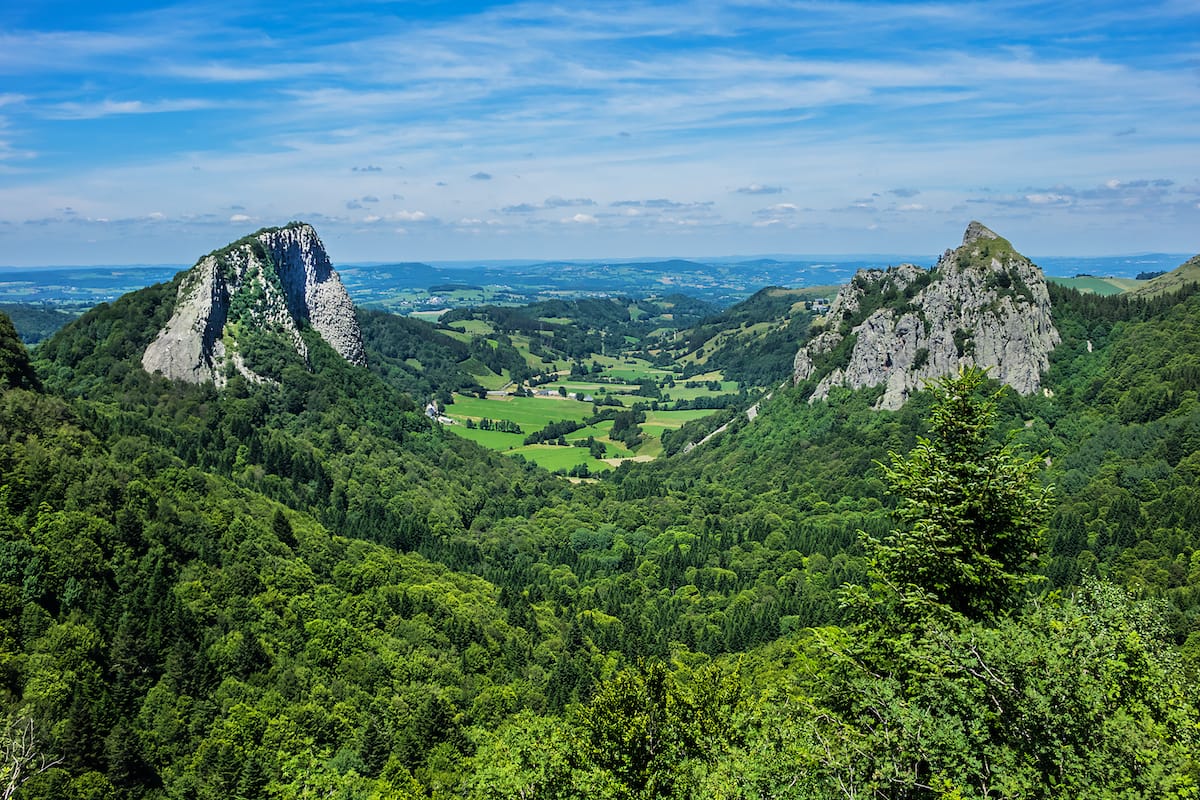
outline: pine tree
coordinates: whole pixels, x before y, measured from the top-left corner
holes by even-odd
[[[359,755],[368,771],[368,775],[373,777],[379,775],[391,754],[392,747],[388,737],[376,717],[372,716],[368,723],[363,735],[363,740],[359,751]]]
[[[892,453],[884,471],[891,492],[901,498],[896,514],[901,526],[882,541],[864,536],[878,588],[890,587],[903,607],[929,600],[971,619],[993,619],[1011,608],[1029,579],[1026,572],[1037,552],[1051,493],[1038,482],[1039,459],[1023,456],[1012,444],[996,444],[991,437],[996,415],[996,395],[984,399],[978,395],[986,377],[983,371],[968,370],[935,386],[936,399],[931,418],[933,437],[921,438],[907,457]]]

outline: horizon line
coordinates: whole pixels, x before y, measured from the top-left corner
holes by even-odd
[[[910,253],[878,253],[782,253],[736,254],[716,256],[674,255],[623,257],[595,257],[583,256],[556,258],[519,258],[376,260],[333,262],[334,267],[368,267],[424,264],[432,267],[456,265],[492,266],[496,265],[528,266],[564,263],[587,265],[658,263],[672,261],[689,261],[702,264],[737,263],[768,259],[784,261],[845,260],[891,260],[895,263],[906,263],[895,259],[913,259],[929,257],[935,261],[941,255],[915,256]],[[188,264],[182,262],[148,263],[35,264],[23,265],[0,264],[0,271],[73,269],[121,269],[140,270],[163,269],[190,269],[199,261]],[[1151,256],[1193,258],[1194,254],[1183,252],[1155,251],[1139,251],[1126,253],[1025,255],[1032,261],[1039,259],[1109,259],[1147,257]]]

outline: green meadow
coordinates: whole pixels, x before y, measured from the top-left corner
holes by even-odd
[[[677,379],[675,386],[664,388],[664,393],[669,394],[671,400],[691,400],[716,394],[736,394],[739,390],[737,381],[719,381],[721,389],[715,393],[706,387],[707,380],[695,377],[691,377],[685,381]],[[684,383],[695,383],[700,382],[699,386],[686,387]]]
[[[592,416],[592,404],[569,399],[507,396],[484,399],[456,395],[454,403],[446,408],[446,415],[463,422],[468,418],[478,420],[484,418],[509,420],[521,426],[526,434],[539,430],[552,421],[565,420],[581,421]]]
[[[473,335],[489,335],[494,333],[494,327],[490,322],[483,320],[469,319],[471,320],[461,320],[453,323],[449,327],[454,330]]]
[[[603,461],[593,459],[587,449],[581,447],[538,444],[521,447],[511,452],[515,455],[519,455],[550,471],[568,470],[580,464],[586,464],[590,472],[609,471],[613,466]]]
[[[524,435],[490,430],[483,430],[476,428],[468,428],[464,423],[448,427],[453,433],[489,449],[500,451],[507,451],[523,447]]]
[[[586,463],[590,471],[611,468],[593,456],[590,448],[547,444],[524,445],[524,439],[555,421],[584,421],[596,415],[599,400],[616,397],[623,405],[612,409],[630,411],[636,404],[644,409],[645,421],[640,423],[641,441],[633,448],[609,438],[613,422],[608,419],[564,435],[569,443],[586,441],[590,437],[604,446],[604,459],[653,458],[662,454],[662,434],[715,412],[711,409],[679,411],[651,410],[650,406],[738,393],[738,382],[726,380],[715,370],[683,379],[678,370],[653,365],[644,352],[637,350],[641,340],[629,340],[630,350],[620,353],[594,353],[580,360],[589,374],[569,376],[572,363],[559,351],[555,359],[548,336],[509,331],[503,339],[521,354],[533,375],[558,374],[553,382],[527,387],[534,392],[547,392],[550,396],[489,395],[485,398],[456,394],[444,412],[458,424],[447,427],[454,433],[495,451],[522,456],[552,471],[569,470]],[[475,358],[461,364],[487,391],[516,391],[507,369],[498,376]],[[493,323],[483,319],[466,319],[454,321],[446,333],[463,342],[499,335]],[[524,432],[518,434],[467,427],[468,420],[475,424],[484,419],[513,422]],[[636,394],[648,380],[657,386],[662,399]],[[569,326],[570,318],[547,317],[544,321]],[[591,401],[575,400],[576,396],[595,398]]]
[[[662,452],[661,437],[664,431],[677,429],[687,422],[714,413],[706,409],[679,411],[645,411],[646,421],[640,425],[644,438],[635,451],[608,438],[613,420],[604,420],[565,435],[564,439],[572,446],[544,444],[523,445],[524,437],[541,429],[551,422],[570,419],[582,421],[592,416],[592,404],[554,398],[511,397],[483,399],[459,396],[447,409],[447,415],[459,423],[448,428],[455,434],[491,449],[511,455],[520,455],[551,471],[571,469],[580,464],[587,464],[590,471],[608,470],[611,466],[592,457],[589,449],[572,445],[591,437],[605,446],[604,458],[658,457]],[[521,426],[525,433],[519,434],[466,427],[467,419],[477,422],[483,418],[512,421]]]
[[[1124,278],[1082,276],[1084,277],[1066,278],[1053,277],[1048,280],[1083,292],[1088,292],[1103,295],[1114,295],[1126,292],[1145,284],[1147,282]]]

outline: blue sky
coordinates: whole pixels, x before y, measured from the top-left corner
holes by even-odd
[[[317,2],[71,3],[30,1],[0,8],[0,264],[183,263],[259,227],[301,218],[317,226],[334,261],[934,252],[956,245],[968,221],[979,218],[1030,255],[1079,255],[1200,251],[1200,2],[1027,2],[573,2],[472,3],[364,2],[342,11]]]

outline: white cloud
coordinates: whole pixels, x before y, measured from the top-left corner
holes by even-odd
[[[129,57],[135,54],[151,52],[163,42],[143,29],[141,36],[135,33],[117,33],[98,31],[10,31],[0,34],[0,72],[18,73],[30,70],[68,71],[117,56]]]
[[[176,63],[168,65],[163,72],[170,76],[202,82],[225,83],[259,82],[283,80],[291,80],[325,71],[324,67],[319,64],[296,62],[283,62],[250,66],[242,64],[208,62],[210,63]]]
[[[138,100],[120,101],[106,99],[101,101],[84,103],[78,102],[65,102],[50,107],[46,115],[49,119],[76,120],[84,120],[123,115],[169,113],[202,110],[212,108],[214,104],[210,101],[197,99],[183,99],[148,102]]]
[[[1030,203],[1034,205],[1068,205],[1072,202],[1072,198],[1066,195],[1057,193],[1033,193],[1025,195],[1025,199]]]
[[[746,186],[741,187],[736,190],[738,193],[751,195],[778,194],[784,191],[783,187],[779,186],[765,185],[753,183]]]

